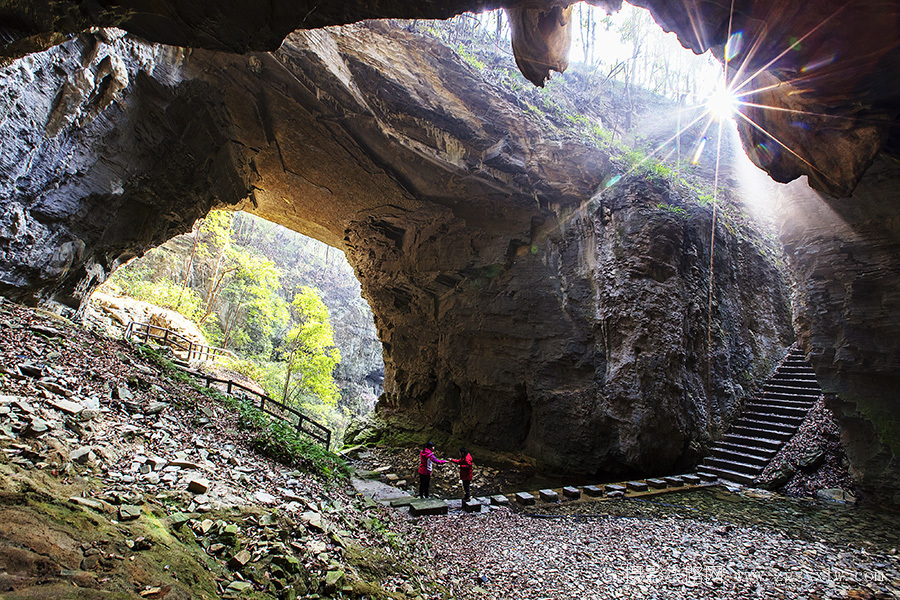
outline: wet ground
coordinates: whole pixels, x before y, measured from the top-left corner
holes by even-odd
[[[829,504],[811,499],[786,497],[759,490],[743,489],[732,492],[721,486],[673,492],[645,498],[626,498],[596,502],[567,503],[530,507],[525,514],[544,515],[553,518],[629,517],[655,519],[672,518],[684,518],[727,526],[751,527],[779,532],[788,537],[806,541],[818,541],[881,553],[896,554],[900,548],[900,514],[881,511],[872,508]]]

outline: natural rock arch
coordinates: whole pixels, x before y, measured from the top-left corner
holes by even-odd
[[[483,269],[470,275],[490,279],[498,265],[514,264],[549,214],[591,194],[603,173],[530,173],[528,159],[542,139],[499,148],[488,132],[468,148],[455,147],[459,140],[443,137],[440,111],[407,116],[385,129],[372,107],[344,112],[343,107],[360,105],[352,84],[328,92],[318,85],[328,69],[293,69],[290,62],[262,54],[234,58],[196,50],[186,63],[193,72],[186,78],[181,64],[186,51],[156,47],[127,50],[140,69],[124,69],[115,60],[94,62],[92,38],[87,37],[30,59],[39,62],[68,51],[70,65],[84,61],[98,81],[89,82],[78,68],[39,83],[39,115],[57,111],[52,129],[36,130],[12,83],[6,90],[21,127],[4,140],[4,191],[11,209],[4,217],[5,293],[76,300],[117,260],[179,232],[216,203],[234,204],[247,196],[274,220],[288,221],[289,207],[279,205],[279,185],[298,185],[307,201],[296,228],[342,247],[382,238],[385,250],[449,235],[462,222],[478,221],[491,227],[473,248]],[[897,179],[896,150],[898,101],[892,85],[898,69],[896,7],[864,3],[845,13],[830,2],[803,13],[794,4],[738,2],[732,21],[726,4],[690,5],[683,11],[648,2],[657,19],[698,50],[710,47],[721,53],[729,29],[744,31],[749,39],[767,26],[764,46],[746,68],[764,67],[772,54],[792,46],[778,72],[762,74],[773,87],[760,96],[766,103],[806,113],[762,112],[753,117],[817,167],[813,168],[789,152],[760,152],[758,131],[744,122],[742,135],[750,156],[781,181],[807,174],[812,185],[841,197],[853,192],[852,202],[825,196],[805,201],[803,212],[832,210],[841,217],[838,229],[795,218],[784,221],[788,255],[799,289],[795,326],[829,392],[840,394],[839,412],[857,478],[883,500],[895,502],[899,426],[891,394],[897,383],[898,241],[896,210],[890,202]],[[36,9],[17,17],[14,40],[5,47],[11,55],[60,42],[53,31],[76,32],[92,24],[120,24],[151,38],[188,11],[158,17],[143,12],[139,2],[94,15],[75,10],[71,22],[48,17]],[[270,47],[284,30],[260,25],[256,17],[245,22],[256,34],[225,35],[237,22],[229,12],[235,5],[227,5],[198,38],[198,24],[187,19],[172,30],[190,44],[243,51],[257,43]],[[286,104],[318,103],[334,110],[283,115],[301,122],[313,136],[305,146],[325,162],[337,152],[354,156],[349,170],[316,169],[305,153],[293,157],[292,143],[264,127]],[[408,306],[430,298],[439,316],[443,289],[457,284],[436,274],[433,282],[418,282],[415,294],[398,286],[390,298]],[[337,14],[307,13],[319,25],[369,16],[359,6],[342,4]],[[449,159],[470,170],[472,154],[487,175],[433,177]],[[127,120],[128,103],[109,103],[109,93],[126,95],[131,88],[140,91],[132,98],[146,119]],[[488,199],[434,210],[432,203],[454,187],[459,196]],[[297,5],[284,20],[277,8],[264,19],[292,29],[304,7]],[[323,201],[339,187],[350,190],[357,207]],[[419,373],[403,393],[414,399],[430,396]],[[325,34],[310,34],[320,57],[335,52]],[[106,154],[96,161],[83,150],[96,140],[105,143]],[[355,76],[378,78],[379,69],[360,61]],[[425,16],[401,2],[394,16]],[[789,39],[799,31],[814,32],[797,47]],[[265,86],[250,83],[248,73],[266,74]],[[246,103],[230,101],[225,89],[253,100]],[[283,163],[281,173],[261,166],[266,161]],[[443,5],[449,14],[476,5]],[[535,3],[524,10],[548,11],[548,3]],[[243,47],[229,47],[227,40],[251,40]],[[192,199],[179,209],[171,206],[177,197]],[[801,78],[809,65],[825,69]],[[152,173],[165,173],[165,179],[148,182]],[[450,68],[446,92],[456,74]],[[397,227],[398,219],[415,227]],[[427,157],[433,146],[440,156]]]

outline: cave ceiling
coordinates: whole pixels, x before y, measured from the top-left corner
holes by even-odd
[[[900,150],[898,119],[900,112],[900,51],[900,10],[895,0],[827,0],[816,2],[770,0],[700,1],[635,0],[634,4],[647,8],[664,30],[676,32],[682,44],[698,53],[711,49],[722,62],[728,59],[729,80],[743,103],[738,121],[742,142],[750,159],[781,183],[807,175],[810,186],[834,197],[848,197],[880,152],[895,158]],[[16,57],[48,47],[92,27],[118,27],[147,40],[171,45],[239,53],[276,50],[290,32],[377,18],[445,18],[467,11],[507,8],[510,19],[516,61],[526,78],[541,86],[552,70],[565,70],[572,27],[570,3],[558,0],[454,0],[432,3],[391,0],[376,3],[357,1],[330,3],[278,0],[272,2],[179,0],[163,3],[138,0],[80,2],[63,0],[58,2],[5,2],[0,11],[0,56]],[[621,7],[621,0],[591,0],[612,12]],[[726,58],[726,42],[732,41]]]

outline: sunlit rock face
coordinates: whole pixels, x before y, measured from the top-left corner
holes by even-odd
[[[797,285],[795,327],[826,394],[826,401],[835,413],[843,429],[842,441],[851,462],[853,476],[861,488],[881,503],[900,506],[900,420],[898,416],[898,390],[900,386],[900,318],[900,207],[896,200],[900,192],[900,163],[880,158],[868,171],[852,196],[837,202],[795,181],[778,200],[783,224],[782,236]]]
[[[720,224],[717,236],[711,364],[708,355],[709,210],[667,211],[668,189],[626,179],[606,190],[602,183],[614,173],[604,152],[545,129],[436,42],[375,25],[296,33],[275,54],[231,55],[202,50],[182,52],[129,40],[86,35],[6,68],[16,85],[5,90],[18,107],[2,147],[6,215],[0,239],[4,293],[17,298],[58,299],[73,304],[117,263],[181,231],[212,205],[241,207],[345,249],[376,315],[387,368],[382,413],[405,416],[488,448],[525,453],[550,470],[573,473],[665,472],[692,459],[691,446],[721,432],[751,385],[792,339],[784,283],[773,263],[751,243],[753,234],[733,235]],[[111,102],[101,77],[103,63],[121,66]]]
[[[825,0],[817,2],[737,0],[730,2],[635,0],[634,4],[648,8],[663,28],[677,33],[682,44],[698,53],[711,49],[723,61],[728,57],[729,77],[745,102],[772,107],[767,109],[744,105],[740,111],[750,120],[738,119],[742,140],[750,158],[778,181],[786,182],[807,174],[811,186],[838,198],[849,195],[879,151],[897,154],[900,101],[895,82],[900,75],[900,6],[895,2]],[[569,0],[456,0],[429,3],[395,0],[373,3],[357,0],[335,3],[277,0],[272,2],[177,0],[161,4],[140,0],[100,0],[90,3],[62,0],[55,2],[19,2],[1,8],[0,56],[17,57],[60,43],[65,37],[96,27],[120,27],[147,40],[174,45],[241,53],[276,49],[290,32],[377,18],[445,18],[465,12],[502,7],[508,8],[517,63],[529,80],[541,86],[551,70],[565,70],[572,29]],[[621,6],[621,0],[590,0],[612,12]]]
[[[236,204],[248,195],[277,220],[295,219],[296,228],[341,246],[348,224],[360,222],[361,207],[399,206],[405,211],[419,209],[416,187],[423,185],[421,150],[438,138],[426,127],[417,150],[371,160],[368,149],[381,126],[373,110],[344,114],[333,108],[358,95],[355,90],[307,98],[323,73],[314,69],[299,76],[282,58],[292,50],[287,45],[275,63],[260,54],[230,61],[204,54],[186,84],[174,85],[183,76],[177,52],[141,49],[142,58],[122,56],[129,81],[123,88],[122,65],[111,61],[101,68],[102,53],[92,58],[83,37],[78,48],[32,56],[36,64],[69,51],[74,59],[32,88],[25,68],[21,80],[5,78],[4,101],[11,115],[4,123],[2,193],[15,200],[0,218],[3,292],[18,297],[58,297],[73,303],[121,257],[138,252],[182,230],[212,203]],[[665,29],[677,32],[683,44],[699,52],[710,48],[729,63],[729,78],[740,83],[759,72],[740,91],[752,91],[737,121],[749,157],[781,182],[805,175],[843,225],[831,231],[795,215],[785,222],[786,258],[797,278],[796,326],[828,391],[848,399],[843,424],[856,474],[869,490],[881,490],[896,477],[896,436],[900,423],[887,376],[900,355],[893,298],[900,281],[886,256],[896,255],[897,219],[891,209],[895,177],[883,169],[900,154],[898,131],[898,7],[896,2],[791,1],[679,2],[639,0]],[[495,4],[469,0],[446,2],[270,2],[260,7],[246,3],[185,0],[161,4],[137,0],[84,3],[64,0],[52,3],[19,2],[2,8],[1,55],[15,56],[50,47],[93,25],[117,25],[151,40],[236,52],[275,48],[289,31],[376,17],[443,17],[463,11],[490,8]],[[567,2],[496,2],[531,12],[517,37],[518,57],[546,66],[528,75],[536,82],[564,62],[556,42],[567,37],[565,18],[551,18]],[[480,164],[493,170],[491,187],[502,198],[491,210],[498,227],[510,215],[525,215],[506,206],[543,178],[526,176],[514,166],[527,163],[530,139],[511,151],[493,138]],[[286,117],[315,134],[301,140],[252,123],[273,122]],[[457,85],[482,85],[476,80],[441,74],[453,94]],[[40,208],[47,196],[65,198],[66,210]],[[869,396],[885,398],[879,409],[853,408]],[[346,185],[353,189],[353,202],[333,201]],[[552,195],[538,189],[540,219]],[[242,80],[242,64],[261,76],[257,82]],[[271,192],[291,183],[304,192],[294,195]],[[91,166],[100,152],[83,148],[104,147],[102,169]],[[307,144],[316,150],[315,159],[299,161]],[[50,127],[57,96],[66,100]],[[866,292],[851,282],[854,272],[865,280]],[[377,69],[391,70],[393,57],[384,57]],[[840,274],[842,284],[829,284],[825,273]],[[349,165],[336,159],[349,149],[354,159]],[[303,209],[291,207],[298,197],[311,199]],[[339,177],[329,169],[335,161],[344,167]],[[90,67],[93,81],[76,71]],[[573,195],[589,194],[590,181]],[[490,163],[510,157],[504,169]],[[440,198],[442,185],[434,185],[431,194]],[[865,176],[864,196],[855,188]],[[402,172],[399,186],[389,173]],[[235,87],[215,81],[224,75]],[[416,59],[406,70],[423,68]],[[853,369],[846,356],[859,357]],[[166,174],[139,180],[145,173]]]

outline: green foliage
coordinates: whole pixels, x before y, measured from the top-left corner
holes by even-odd
[[[119,269],[113,274],[105,285],[104,289],[112,293],[126,296],[178,312],[190,320],[197,320],[202,314],[202,300],[197,292],[189,288],[184,289],[181,285],[159,274],[157,270],[147,264],[141,264],[132,269]],[[164,257],[163,253],[156,250],[152,251],[156,257]]]
[[[687,215],[687,210],[681,207],[675,206],[670,204],[662,203],[657,203],[656,208],[673,214],[680,217]]]
[[[239,414],[239,427],[249,433],[251,446],[259,452],[285,465],[302,469],[322,476],[328,479],[347,475],[349,471],[347,465],[340,457],[299,433],[292,425],[280,419],[274,419],[247,401],[231,397],[214,390],[197,386],[200,391],[216,399]]]
[[[486,71],[486,64],[480,60],[462,44],[458,44],[455,48],[457,52],[464,61],[480,72]]]
[[[334,335],[328,311],[315,289],[306,285],[294,298],[292,306],[297,315],[298,323],[287,335],[283,351],[287,356],[287,371],[284,397],[286,402],[297,403],[299,398],[305,404],[335,406],[339,397],[339,392],[333,378],[333,372],[340,360],[340,354],[334,343]]]
[[[272,338],[276,330],[289,320],[287,304],[278,294],[281,288],[280,280],[281,272],[269,258],[234,247],[229,253],[229,259],[233,269],[230,281],[223,292],[223,297],[231,306],[228,319],[235,325],[226,325],[225,339],[230,342],[230,347],[255,355],[269,355],[272,349]]]

